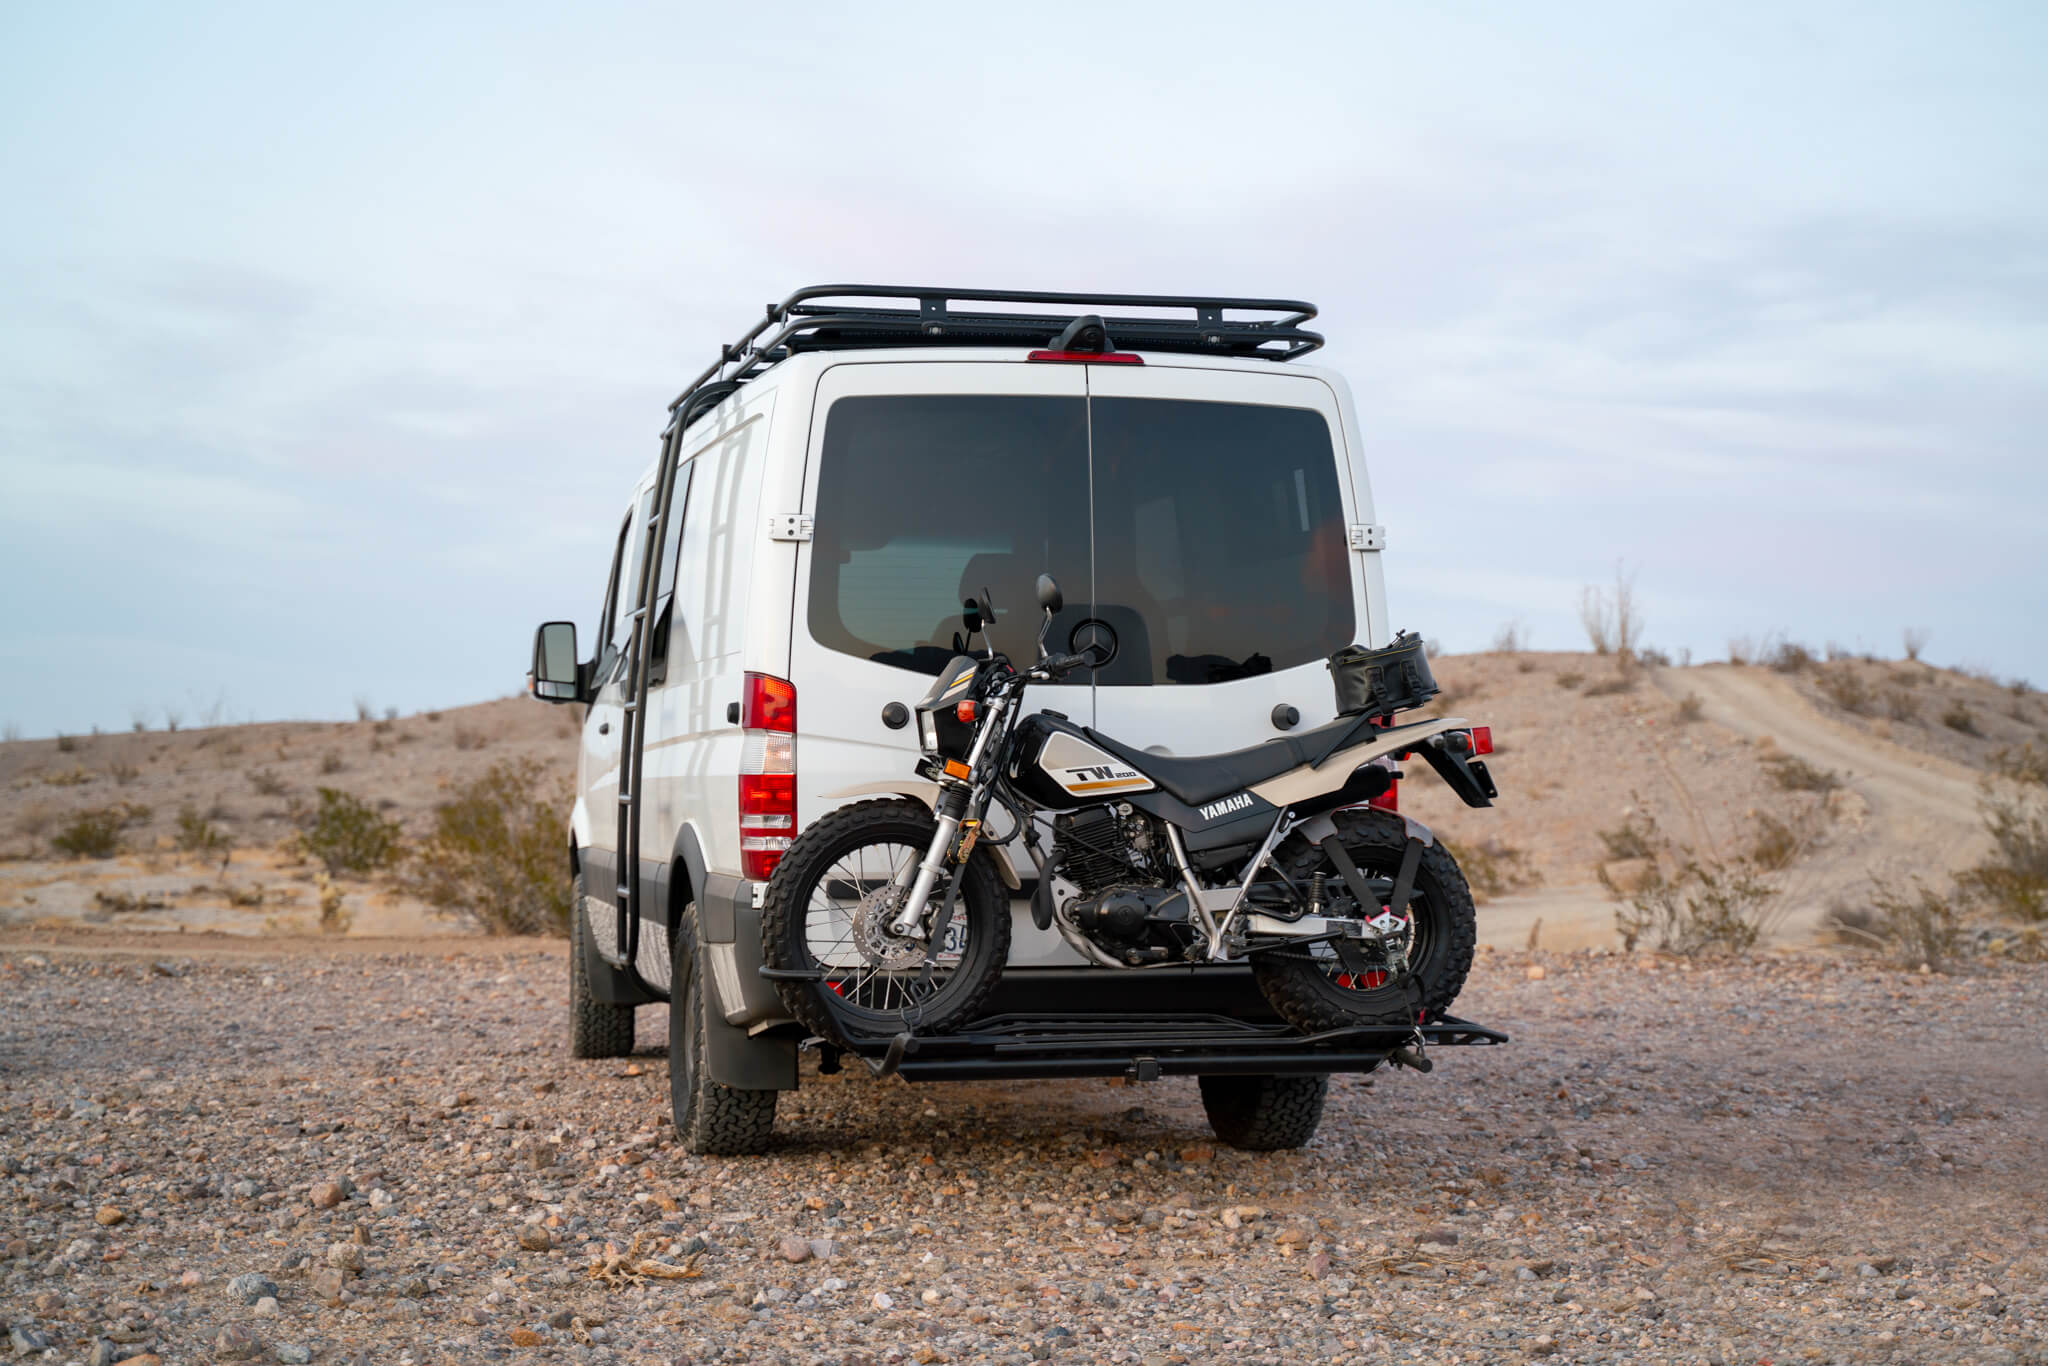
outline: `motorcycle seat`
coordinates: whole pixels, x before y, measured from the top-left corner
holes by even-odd
[[[1343,716],[1328,724],[1231,752],[1197,756],[1161,756],[1129,746],[1095,730],[1084,728],[1084,732],[1093,743],[1147,775],[1161,788],[1187,805],[1197,806],[1308,765],[1319,763],[1339,748],[1355,733],[1366,730],[1365,719],[1357,716]]]

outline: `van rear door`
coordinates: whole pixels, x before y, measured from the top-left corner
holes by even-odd
[[[1347,536],[1356,505],[1340,410],[1333,388],[1315,376],[1148,365],[1089,365],[1094,537],[1093,618],[1081,625],[1074,644],[1106,641],[1115,653],[1094,675],[1096,727],[1130,745],[1181,755],[1227,751],[1279,737],[1275,708],[1295,708],[1299,729],[1334,719],[1334,697],[1325,659],[1331,651],[1368,635],[1363,574]]]

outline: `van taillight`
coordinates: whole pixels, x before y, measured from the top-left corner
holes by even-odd
[[[1398,780],[1390,781],[1386,790],[1381,794],[1369,800],[1368,807],[1398,814]]]
[[[1136,353],[1110,352],[1068,351],[1043,349],[1030,352],[1026,359],[1031,362],[1092,363],[1125,364],[1140,365],[1144,364],[1142,356]]]
[[[796,695],[792,682],[761,674],[746,673],[742,704],[743,742],[738,789],[742,873],[748,880],[763,881],[770,877],[793,838],[796,810],[795,787],[795,739]]]

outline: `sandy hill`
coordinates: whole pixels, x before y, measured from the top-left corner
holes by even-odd
[[[1574,653],[1490,653],[1440,658],[1434,665],[1445,694],[1432,709],[1494,726],[1499,805],[1468,811],[1419,764],[1403,787],[1403,808],[1456,843],[1479,882],[1495,882],[1481,925],[1493,942],[1520,942],[1538,916],[1551,946],[1611,938],[1611,905],[1598,870],[1629,876],[1612,843],[1648,818],[1674,844],[1721,856],[1747,851],[1779,829],[1799,847],[1790,875],[1798,884],[1788,934],[1803,935],[1830,901],[1854,897],[1873,872],[1942,875],[1976,861],[1986,845],[1975,807],[1980,774],[1998,752],[2047,738],[2048,704],[2028,691],[1920,664],[1846,660],[1787,669],[1714,665],[1619,674],[1612,660]],[[576,748],[574,713],[515,698],[408,717],[347,723],[278,723],[0,743],[0,919],[115,918],[131,926],[305,927],[312,920],[311,871],[277,852],[319,786],[339,788],[375,805],[419,836],[449,793],[501,761],[533,760],[567,778]],[[49,842],[83,811],[113,807],[131,817],[114,860],[64,860]],[[349,890],[358,931],[412,930],[427,911],[388,889],[365,884]],[[179,852],[179,815],[203,815],[233,846],[226,861]],[[234,906],[231,892],[263,891],[261,904]]]

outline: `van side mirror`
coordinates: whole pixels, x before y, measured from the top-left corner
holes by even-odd
[[[1063,609],[1063,595],[1055,579],[1049,574],[1042,573],[1037,579],[1036,584],[1037,600],[1042,609],[1049,614],[1056,614]]]
[[[568,620],[544,623],[536,632],[532,661],[531,694],[540,700],[557,703],[582,701],[576,626]]]

